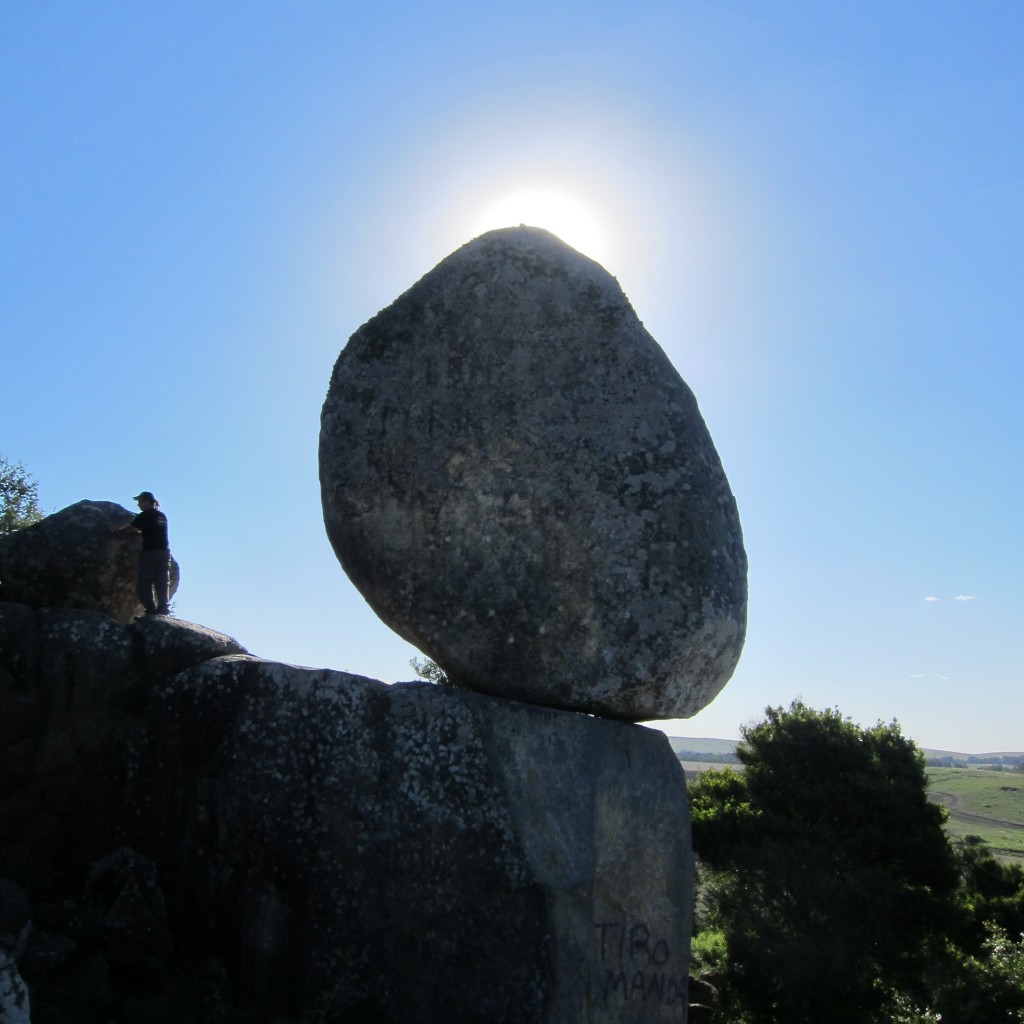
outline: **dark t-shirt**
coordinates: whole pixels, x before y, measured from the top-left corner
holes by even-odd
[[[142,532],[144,551],[155,550],[169,550],[167,526],[167,517],[158,509],[152,508],[141,511],[134,519],[132,525]]]

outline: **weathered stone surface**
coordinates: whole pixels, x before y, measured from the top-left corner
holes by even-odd
[[[116,736],[124,706],[133,700],[139,683],[134,644],[127,629],[101,613],[82,609],[31,610],[22,605],[0,604],[0,853],[32,870],[23,881],[34,883],[66,868],[69,860],[86,854],[92,842],[105,843],[106,831],[118,809],[111,804],[110,787],[115,766],[124,753],[117,751]]]
[[[455,1024],[462,1022],[652,1022],[685,1020],[692,863],[683,773],[664,735],[653,730],[422,684],[385,685],[339,672],[297,668],[234,655],[206,663],[170,679],[154,700],[146,747],[132,773],[140,785],[128,804],[144,826],[132,844],[161,851],[162,876],[172,883],[167,902],[179,919],[200,922],[215,955],[227,957],[238,942],[236,989],[244,1003],[282,1014],[330,1000],[338,1019]]]
[[[172,943],[165,899],[155,863],[150,859],[127,847],[122,847],[91,865],[86,880],[84,892],[85,912],[95,917],[95,928],[110,960],[133,968],[157,978],[172,956]]]
[[[692,896],[692,855],[683,774],[666,738],[656,730],[421,684],[388,685],[342,673],[278,665],[230,651],[234,641],[188,623],[148,619],[124,627],[88,609],[42,610],[0,603],[0,869],[38,899],[39,942],[25,950],[22,976],[51,1019],[117,1019],[132,998],[144,1008],[132,1020],[209,1020],[201,1004],[213,998],[223,1019],[362,1020],[393,1024],[654,1022],[683,1020]],[[11,708],[18,708],[19,726],[3,732]],[[168,926],[177,952],[168,962]]]
[[[113,502],[83,500],[15,533],[0,538],[0,600],[46,608],[86,608],[102,612],[124,624],[145,611],[136,596],[136,573],[141,545],[141,537],[122,538],[111,535],[112,528],[123,526],[135,516],[128,510]],[[177,590],[180,575],[178,566],[172,557],[170,594]]]
[[[19,972],[17,962],[7,952],[0,948],[0,1019],[6,1024],[31,1024],[30,1001],[29,991]]]
[[[382,619],[462,683],[481,692],[629,720],[691,716],[711,701],[733,672],[745,634],[746,562],[735,502],[695,399],[607,272],[542,230],[521,228],[490,232],[460,249],[354,334],[336,362],[321,420],[320,473],[326,530],[345,571]]]
[[[148,678],[158,678],[174,674],[184,669],[211,659],[232,654],[244,654],[248,653],[235,639],[201,625],[170,617],[150,616],[133,622],[131,629],[142,645],[142,668]]]
[[[0,849],[30,868],[33,883],[70,868],[72,860],[80,870],[92,859],[108,852],[113,822],[122,810],[111,796],[124,772],[125,731],[137,727],[152,688],[181,669],[227,653],[245,652],[234,640],[206,628],[177,620],[152,617],[123,627],[102,613],[83,609],[40,609],[0,602]]]
[[[31,913],[28,897],[21,887],[6,879],[0,878],[0,1020],[5,1024],[30,1024],[30,998],[28,988],[22,978],[18,968],[18,960],[25,948],[31,929]]]
[[[22,953],[26,944],[31,924],[31,911],[28,896],[21,887],[7,879],[0,878],[0,952],[5,953],[15,959]]]

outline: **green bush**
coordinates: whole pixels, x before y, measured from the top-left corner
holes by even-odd
[[[821,1024],[861,1024],[893,1020],[895,992],[923,1006],[922,985],[935,939],[948,920],[949,900],[958,883],[957,867],[943,828],[946,813],[927,799],[923,755],[894,723],[864,730],[834,710],[815,711],[796,701],[789,709],[768,708],[765,721],[746,728],[737,750],[744,772],[707,771],[691,787],[694,845],[707,879],[698,908],[698,931],[718,931],[724,936],[726,953],[719,983],[726,1020],[754,1024]]]
[[[0,455],[0,535],[6,535],[39,521],[44,515],[38,504],[38,485],[20,462],[12,463]]]

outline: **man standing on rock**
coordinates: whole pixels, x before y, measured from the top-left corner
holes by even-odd
[[[138,567],[137,584],[137,593],[147,615],[168,615],[170,560],[167,517],[159,508],[159,504],[151,491],[143,491],[134,498],[140,509],[139,514],[128,524],[113,531],[117,536],[142,535],[143,547]]]

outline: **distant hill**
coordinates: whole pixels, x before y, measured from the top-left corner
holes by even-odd
[[[669,742],[677,755],[683,752],[688,753],[711,754],[720,755],[734,753],[738,741],[713,738],[691,738],[669,737]]]
[[[921,747],[928,764],[972,766],[1000,766],[1011,768],[1024,764],[1024,751],[988,752],[977,754]],[[734,754],[739,740],[702,737],[668,737],[675,754],[682,760],[698,762],[705,758],[712,763],[719,762]]]
[[[988,767],[1013,769],[1024,765],[1024,752],[993,752],[977,754],[922,748],[928,764],[934,766],[963,767]]]
[[[713,738],[689,738],[669,737],[669,741],[677,757],[690,775],[713,765],[735,765],[739,763],[734,751],[738,741]]]

